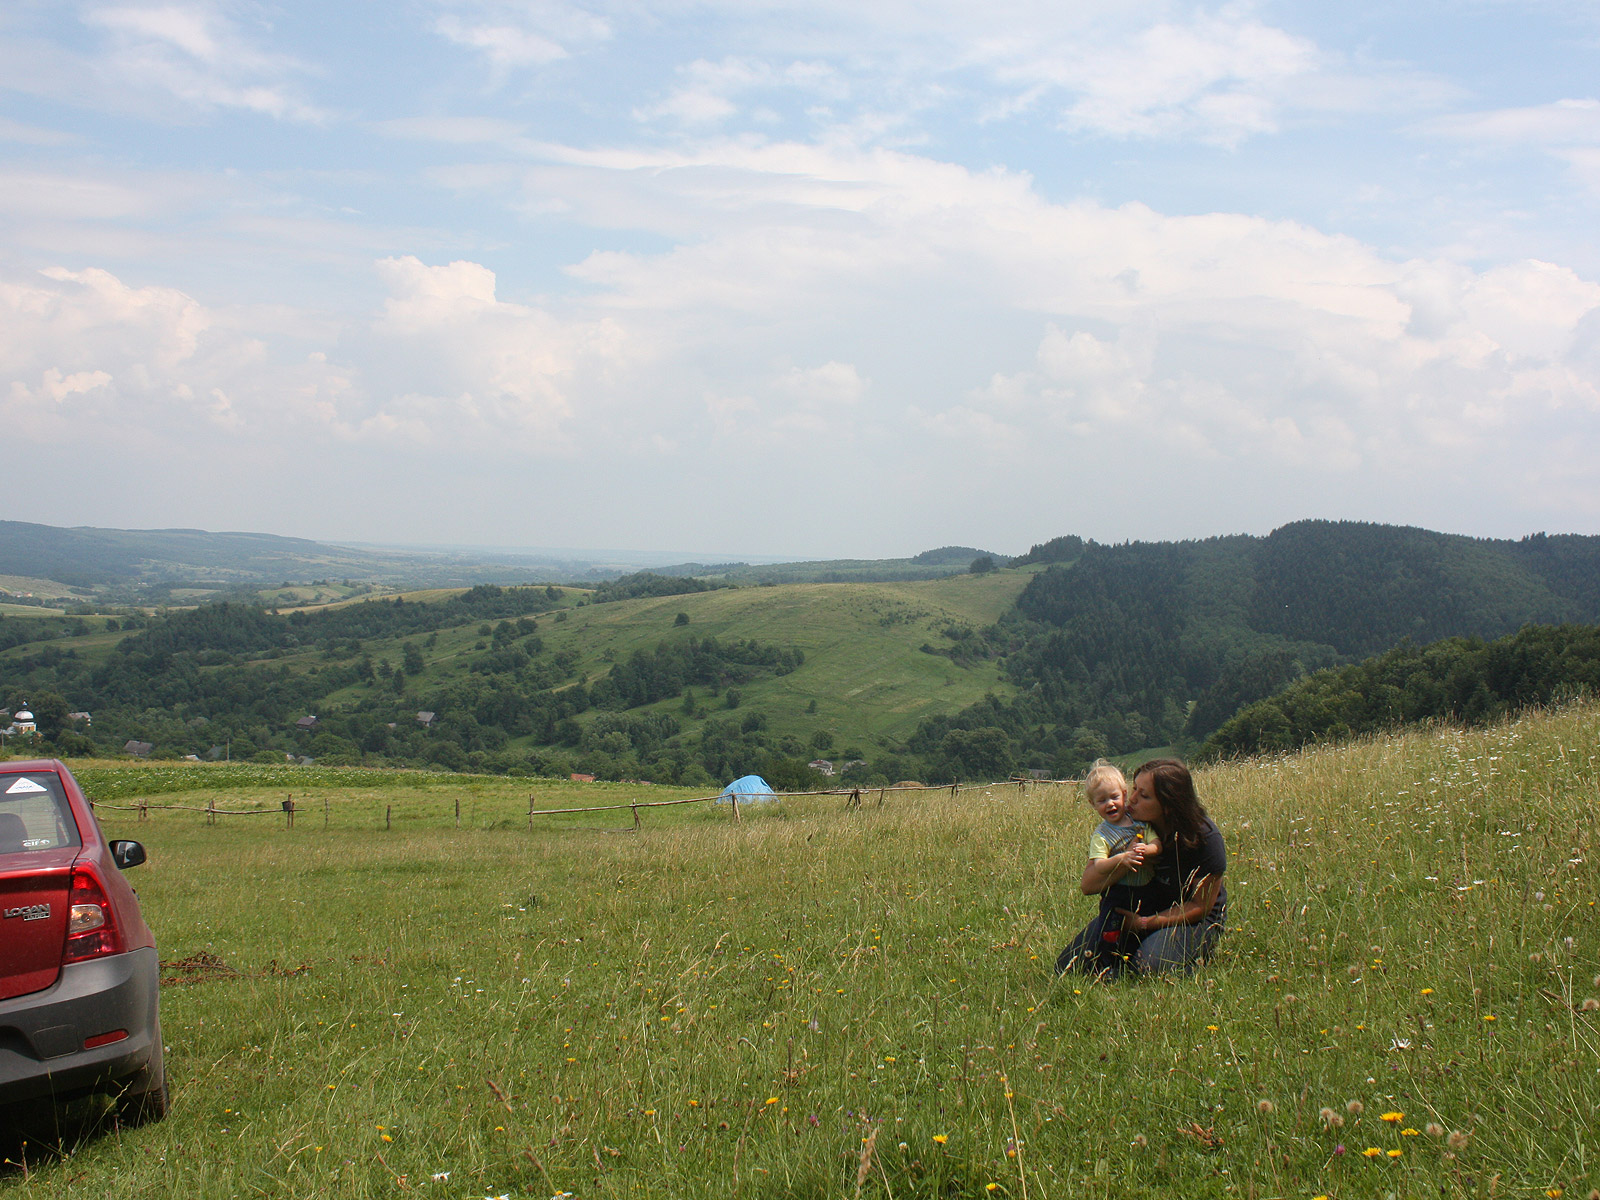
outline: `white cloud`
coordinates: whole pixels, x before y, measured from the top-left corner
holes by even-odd
[[[567,58],[575,52],[606,42],[611,36],[611,22],[572,5],[536,0],[466,0],[456,3],[440,0],[438,6],[447,9],[434,21],[435,32],[456,45],[479,52],[489,64],[493,80],[502,82],[511,72],[546,66]]]
[[[1436,118],[1420,126],[1425,131],[1466,141],[1555,146],[1600,144],[1600,101],[1592,98],[1569,98],[1542,105],[1452,115]]]
[[[30,125],[0,116],[0,141],[39,146],[65,146],[83,142],[81,135]]]
[[[741,102],[753,93],[792,93],[832,103],[844,99],[848,90],[838,72],[827,63],[795,61],[782,65],[746,57],[728,57],[718,61],[697,60],[678,70],[679,82],[669,95],[657,103],[634,110],[639,120],[668,119],[688,125],[716,125],[741,112]]]
[[[168,92],[191,107],[203,109],[241,109],[281,119],[316,122],[325,115],[302,96],[294,78],[305,73],[307,67],[291,56],[260,49],[238,27],[210,3],[175,3],[162,5],[134,4],[96,6],[84,11],[84,23],[105,33],[108,43],[101,69],[138,89]]]

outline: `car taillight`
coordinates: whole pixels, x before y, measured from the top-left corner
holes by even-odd
[[[81,866],[74,869],[70,889],[70,908],[66,943],[62,961],[63,965],[111,954],[122,953],[124,946],[111,904],[99,880],[90,869]]]

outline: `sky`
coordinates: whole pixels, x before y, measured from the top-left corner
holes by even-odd
[[[805,0],[279,0],[7,0],[0,8],[0,439],[6,465],[5,518],[61,525],[261,531],[330,541],[639,549],[718,557],[897,557],[952,543],[1012,554],[1064,533],[1110,542],[1258,533],[1304,517],[1377,521],[1482,536],[1600,532],[1600,10],[1590,0],[1179,4],[1133,0]]]

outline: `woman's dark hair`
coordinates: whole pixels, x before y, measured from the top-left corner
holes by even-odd
[[[1151,777],[1153,795],[1161,805],[1169,833],[1187,847],[1197,846],[1202,840],[1207,814],[1198,797],[1190,771],[1182,761],[1172,758],[1157,758],[1138,766],[1129,777],[1135,781],[1146,774]]]

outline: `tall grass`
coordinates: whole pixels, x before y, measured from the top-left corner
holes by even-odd
[[[1203,798],[1229,838],[1230,929],[1217,961],[1196,975],[1104,985],[1052,977],[1054,954],[1092,909],[1075,886],[1092,817],[1066,787],[922,795],[846,812],[836,800],[792,800],[733,822],[727,808],[682,808],[636,835],[527,826],[517,796],[504,794],[504,828],[456,828],[441,819],[367,828],[204,823],[192,813],[115,814],[108,831],[145,840],[153,860],[134,877],[173,979],[162,995],[175,1109],[163,1125],[87,1137],[64,1160],[33,1144],[28,1169],[0,1178],[0,1190],[29,1195],[650,1196],[1535,1196],[1595,1188],[1593,1114],[1600,1105],[1597,818],[1600,708],[1585,705],[1480,731],[1438,730],[1216,768],[1199,777]]]

